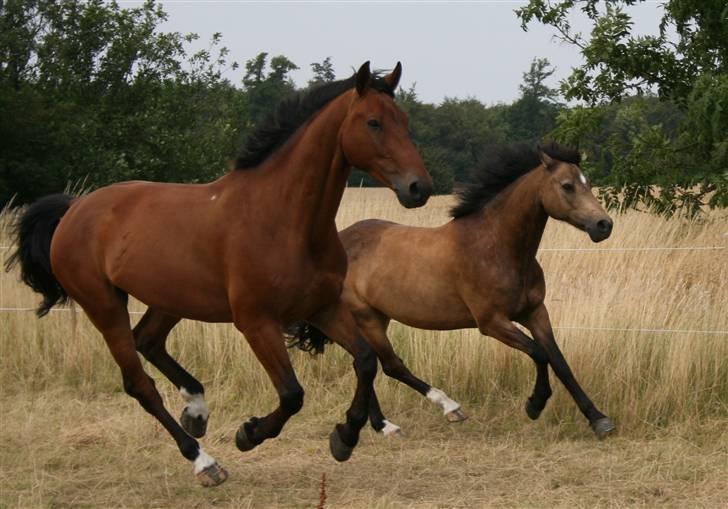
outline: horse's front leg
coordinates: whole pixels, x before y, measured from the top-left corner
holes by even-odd
[[[589,421],[591,427],[599,438],[603,438],[615,431],[616,427],[612,421],[600,411],[596,407],[577,382],[555,340],[548,313],[543,303],[523,322],[532,333],[536,342],[542,346],[548,358],[549,363],[557,376],[570,393],[583,414]]]
[[[279,396],[279,407],[263,418],[252,417],[240,426],[236,434],[236,445],[242,451],[249,451],[267,439],[278,436],[287,421],[303,407],[304,391],[297,379],[286,348],[280,324],[274,321],[262,321],[250,326],[244,326],[236,322],[236,326],[244,334],[246,339],[271,380]]]
[[[357,379],[357,384],[354,397],[350,407],[346,414],[346,422],[342,424],[337,424],[330,437],[330,443],[331,453],[337,461],[347,461],[358,441],[361,428],[365,425],[369,412],[371,397],[374,393],[374,388],[373,384],[377,369],[377,359],[374,352],[361,335],[349,310],[340,299],[335,304],[316,314],[309,321],[322,331],[330,338],[350,353],[355,358],[353,363]]]

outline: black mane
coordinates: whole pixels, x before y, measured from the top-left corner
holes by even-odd
[[[235,170],[243,170],[256,167],[260,164],[278,148],[311,116],[332,100],[356,85],[356,73],[348,79],[324,83],[296,92],[285,98],[278,104],[273,113],[266,118],[249,136],[238,156],[235,165]],[[386,81],[378,74],[373,74],[370,87],[394,97],[394,92]]]
[[[535,147],[522,143],[518,143],[500,146],[485,151],[486,155],[478,168],[471,173],[469,181],[456,192],[458,201],[450,213],[452,217],[457,218],[471,214],[480,210],[497,195],[512,183],[541,164],[539,150],[543,152],[553,159],[579,165],[581,158],[579,152],[572,148],[562,146],[553,141],[546,144]]]

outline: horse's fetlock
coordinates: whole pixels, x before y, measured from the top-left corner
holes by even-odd
[[[292,391],[282,393],[280,396],[280,404],[283,410],[291,415],[292,415],[300,411],[303,406],[305,393],[303,388],[299,387]]]

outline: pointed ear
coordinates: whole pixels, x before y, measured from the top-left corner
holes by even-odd
[[[400,62],[397,62],[396,66],[391,73],[383,77],[383,79],[387,84],[393,93],[396,89],[400,80],[402,71],[402,66]]]
[[[539,149],[539,156],[542,163],[548,170],[553,169],[555,162],[551,157],[542,150]]]
[[[358,70],[356,76],[356,88],[357,92],[360,96],[364,94],[369,87],[371,83],[371,77],[370,62],[366,61]]]

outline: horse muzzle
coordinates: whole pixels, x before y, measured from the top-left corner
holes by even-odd
[[[588,224],[584,228],[589,235],[592,241],[596,243],[600,242],[608,238],[611,234],[613,226],[613,221],[609,218],[604,218]]]
[[[394,189],[400,204],[407,208],[415,208],[425,205],[432,193],[433,189],[431,181],[416,178],[407,181],[402,184],[394,184]]]

